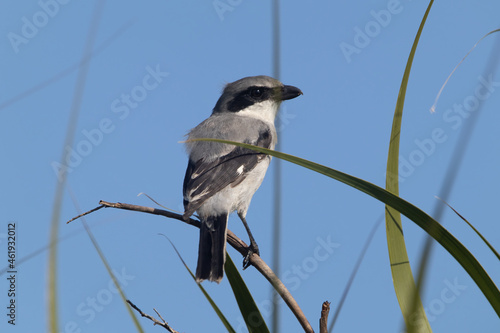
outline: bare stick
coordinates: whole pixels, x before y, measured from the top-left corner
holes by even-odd
[[[170,327],[168,323],[163,319],[156,309],[154,309],[154,310],[162,320],[162,322],[151,316],[143,312],[134,304],[129,300],[127,300],[127,303],[134,309],[143,317],[147,318],[153,321],[154,325],[158,325],[165,328],[167,330],[171,333],[179,333],[179,332]]]
[[[99,206],[91,210],[77,216],[66,222],[66,224],[67,224],[79,218],[89,214],[98,210],[105,207],[105,206],[100,205],[102,206]]]
[[[326,301],[322,304],[321,316],[319,321],[320,327],[320,333],[328,333],[327,324],[328,317],[330,309],[330,302]]]
[[[298,304],[285,286],[266,263],[257,254],[253,253],[249,258],[250,264],[256,268],[272,285],[294,314],[306,333],[312,333],[314,331]],[[184,220],[182,215],[165,210],[150,207],[121,203],[112,203],[101,200],[98,204],[102,205],[71,220],[72,221],[82,216],[86,215],[103,207],[107,207],[135,211],[168,217],[168,218],[172,218],[196,227],[200,229],[200,221],[190,218],[188,220]],[[249,251],[248,245],[234,234],[231,230],[227,230],[227,242],[244,257],[246,257]]]

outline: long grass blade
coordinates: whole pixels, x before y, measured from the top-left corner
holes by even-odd
[[[190,269],[173,243],[168,237],[163,234],[159,234],[166,238],[170,243],[173,248],[186,269],[189,273],[204,295],[212,307],[223,324],[229,333],[233,333],[237,333],[236,332],[222,312],[201,284],[202,283],[196,283],[196,279],[195,276]]]
[[[420,290],[416,286],[406,248],[400,212],[390,206],[386,206],[386,232],[388,249],[394,288],[403,316],[406,326],[409,332],[432,332],[420,298]],[[399,159],[399,148],[402,118],[406,92],[412,65],[417,46],[427,18],[434,0],[431,0],[423,17],[412,46],[403,76],[395,108],[389,146],[386,177],[386,189],[392,193],[399,196],[399,183],[398,179]]]
[[[291,155],[276,151],[260,147],[238,142],[215,139],[197,139],[191,141],[210,141],[229,144],[249,149],[288,161],[329,177],[352,187],[360,191],[369,195],[396,210],[404,215],[427,233],[439,243],[445,250],[451,254],[470,276],[482,292],[500,318],[500,292],[485,270],[469,250],[432,217],[420,209],[409,202],[390,192],[376,185],[359,178],[311,161]]]
[[[241,313],[250,333],[269,333],[269,330],[253,298],[232,260],[228,253],[226,255],[226,261],[224,267],[227,277],[234,294]]]
[[[142,192],[137,195],[137,196],[141,196],[142,195],[146,196],[146,197],[157,205],[165,209],[166,210],[174,212],[182,215],[185,212],[178,211],[165,206],[156,201],[156,200],[147,194],[143,192]]]
[[[352,271],[347,284],[341,296],[329,326],[328,332],[331,333],[333,330],[344,303],[347,298],[349,292],[352,284],[355,278],[367,251],[376,232],[379,227],[383,221],[383,215],[381,215],[376,222],[372,228],[368,237],[355,265],[353,271]]]
[[[456,143],[449,161],[444,176],[439,192],[439,197],[445,200],[449,197],[456,183],[456,179],[460,171],[465,154],[479,117],[482,113],[484,102],[480,102],[479,107],[475,110],[464,124],[457,142]],[[435,244],[431,237],[426,237],[421,253],[417,277],[417,286],[423,286],[426,280],[426,276],[432,252]],[[493,48],[490,52],[490,56],[485,65],[483,76],[490,76],[494,77],[500,58],[498,55],[500,52],[500,37],[498,34]],[[440,204],[436,204],[432,214],[436,220],[442,220],[444,213],[444,206]]]
[[[443,202],[445,204],[458,216],[472,228],[473,230],[483,241],[486,244],[499,260],[500,260],[500,255],[497,251],[477,229],[464,217],[448,203],[442,199],[436,196],[436,198]]]
[[[429,112],[434,113],[437,105],[437,103],[444,89],[451,77],[457,69],[462,63],[476,47],[483,39],[492,34],[498,32],[500,32],[500,29],[496,29],[489,32],[479,39],[469,51],[455,67],[449,75],[440,89],[436,97],[433,105],[431,107]]]
[[[81,217],[83,227],[97,252],[100,258],[113,282],[132,320],[138,332],[143,333],[144,331],[137,318],[131,308],[127,302],[127,299],[120,285],[113,272],[109,263],[101,249],[90,228],[88,225],[84,216]],[[77,199],[70,187],[68,185],[68,191],[72,200],[74,205],[78,212],[81,212]]]
[[[82,222],[98,254],[113,282],[113,283],[118,291],[119,295],[127,310],[129,315],[131,318],[137,331],[137,332],[144,333],[144,331],[133,311],[131,307],[127,304],[127,298],[124,293],[108,262],[91,231],[84,219]]]
[[[55,333],[59,332],[58,321],[58,305],[57,300],[58,296],[57,283],[57,258],[60,218],[64,189],[67,178],[67,174],[63,169],[58,176],[52,211],[49,241],[50,246],[49,250],[47,288],[47,328],[48,332]],[[66,161],[69,153],[65,147],[72,146],[81,105],[89,64],[87,60],[79,69],[72,102],[70,118],[68,123],[65,140],[62,151],[61,162],[61,166]],[[91,23],[84,50],[83,59],[90,53],[96,37],[104,3],[104,0],[96,3]]]
[[[272,259],[271,266],[276,275],[280,277],[281,259],[280,253],[281,247],[282,203],[282,161],[278,159],[273,164],[274,171],[273,188],[273,203],[272,222],[273,226],[272,231],[272,237],[273,241],[272,248]],[[280,63],[281,55],[280,13],[280,0],[272,0],[272,32],[273,40],[272,45],[273,77],[280,81],[281,71]],[[280,331],[280,310],[281,304],[279,295],[272,287],[270,290],[272,299],[271,320],[271,331],[277,333]],[[283,143],[283,137],[277,143],[275,149],[280,151]],[[280,117],[277,117],[276,121],[277,129],[281,128],[282,124]]]
[[[21,100],[41,90],[62,79],[88,63],[93,58],[101,53],[111,45],[120,36],[135,23],[132,19],[119,27],[113,34],[92,50],[90,54],[86,55],[78,62],[62,70],[51,77],[43,81],[8,99],[0,104],[0,111]]]

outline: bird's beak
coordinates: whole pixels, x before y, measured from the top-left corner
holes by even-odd
[[[281,89],[279,96],[279,99],[283,101],[284,100],[289,100],[297,97],[304,94],[302,92],[299,88],[292,86],[288,85],[284,85]]]

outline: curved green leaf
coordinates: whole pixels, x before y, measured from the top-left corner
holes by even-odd
[[[448,203],[437,196],[436,198],[440,200],[445,204],[459,217],[465,222],[469,225],[469,227],[473,229],[473,230],[483,241],[490,249],[497,258],[499,261],[500,259],[500,255],[498,252],[491,244],[474,226],[463,216]]]
[[[82,223],[92,243],[96,250],[108,273],[112,280],[114,285],[117,290],[120,297],[126,308],[128,313],[132,320],[136,329],[140,333],[144,333],[144,330],[140,324],[132,309],[127,302],[127,298],[120,285],[108,262],[97,241],[93,235],[91,231],[84,218],[83,219]]]
[[[418,288],[415,284],[407,252],[404,237],[400,212],[386,205],[386,233],[390,264],[394,288],[403,316],[408,331],[413,332],[432,332],[421,301]],[[390,139],[386,177],[386,189],[392,193],[399,196],[398,170],[399,166],[399,149],[401,125],[406,92],[413,60],[421,33],[434,0],[431,0],[422,20],[409,55],[403,76],[395,108]]]
[[[226,254],[226,261],[224,267],[225,272],[234,294],[241,313],[242,314],[248,329],[250,333],[269,333],[269,330],[253,298],[231,258],[227,252]]]
[[[211,141],[234,145],[270,155],[293,163],[327,176],[359,190],[369,195],[400,212],[412,221],[426,232],[448,251],[465,270],[470,276],[488,300],[499,317],[500,317],[500,292],[487,273],[474,256],[459,241],[434,219],[426,213],[417,207],[394,194],[376,185],[361,179],[339,171],[295,156],[264,148],[242,143],[217,139],[197,139],[191,141]]]
[[[201,284],[196,282],[196,278],[184,260],[172,241],[164,234],[160,234],[168,240],[178,256],[184,266],[187,270],[191,276],[193,280],[198,286],[212,307],[223,324],[228,332],[232,333],[236,332],[231,325],[222,312]]]
[[[381,215],[376,222],[366,240],[362,250],[358,257],[358,258],[342,294],[335,309],[334,315],[333,315],[328,328],[328,333],[333,332],[334,327],[342,309],[344,303],[347,298],[350,289],[368,249],[375,234],[377,230],[383,221],[383,215]]]
[[[494,33],[500,32],[500,29],[496,29],[489,32],[479,39],[474,45],[462,59],[455,67],[449,75],[440,89],[435,99],[434,103],[431,107],[430,110],[432,113],[435,112],[436,107],[439,99],[444,89],[451,77],[457,69],[462,63],[476,47],[483,39]]]

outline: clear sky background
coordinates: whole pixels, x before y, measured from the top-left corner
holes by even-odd
[[[4,273],[0,281],[0,332],[41,332],[46,331],[47,263],[50,223],[58,178],[54,169],[66,148],[73,151],[61,213],[58,270],[60,332],[134,332],[133,324],[80,221],[64,224],[69,218],[97,206],[100,199],[150,206],[155,205],[139,192],[145,192],[167,207],[182,211],[182,185],[187,159],[181,140],[188,130],[209,116],[224,84],[250,75],[272,75],[272,26],[270,2],[221,0],[227,11],[217,12],[213,1],[106,1],[96,30],[72,146],[64,145],[80,64],[97,1],[3,1],[0,6],[0,155],[3,161],[0,176],[0,269],[7,265],[6,239],[9,223],[16,222],[18,260],[38,251],[36,255],[18,265],[16,327],[7,324],[8,284]],[[318,162],[383,186],[391,125],[399,87],[413,40],[428,3],[424,1],[329,1],[309,2],[289,0],[281,3],[281,81],[301,88],[305,95],[283,104],[279,133],[283,151]],[[401,196],[432,214],[450,159],[461,132],[477,109],[475,93],[483,96],[480,114],[448,201],[500,249],[498,201],[500,154],[500,76],[487,64],[493,53],[498,57],[498,37],[493,35],[483,40],[450,80],[433,115],[429,111],[441,86],[456,64],[485,33],[500,27],[500,1],[437,1],[430,13],[417,50],[408,88],[401,137]],[[323,300],[330,300],[334,311],[365,241],[384,208],[381,203],[342,184],[283,161],[283,190],[282,277],[316,330]],[[91,214],[86,220],[111,265],[120,276],[125,295],[150,315],[155,307],[176,330],[184,332],[224,332],[223,326],[161,232],[172,240],[192,270],[196,266],[198,230],[180,222],[146,214],[108,209]],[[444,249],[435,245],[423,301],[434,332],[499,332],[500,321],[484,296],[460,266]],[[403,322],[392,283],[383,224],[378,229],[338,319],[336,332],[401,332]],[[272,263],[272,167],[254,198],[247,218],[266,262]],[[500,265],[489,249],[456,215],[446,209],[442,223],[474,253],[496,284],[500,285]],[[226,277],[221,284],[202,283],[238,332],[246,331]],[[241,272],[265,318],[270,320],[271,286],[252,268]],[[410,262],[416,270],[425,234],[413,222],[403,219]],[[302,328],[284,305],[281,311],[281,332],[299,332]],[[236,216],[230,218],[229,228],[246,240],[244,229]],[[138,318],[147,332],[162,331],[146,319]],[[242,256],[228,249],[239,268]]]

